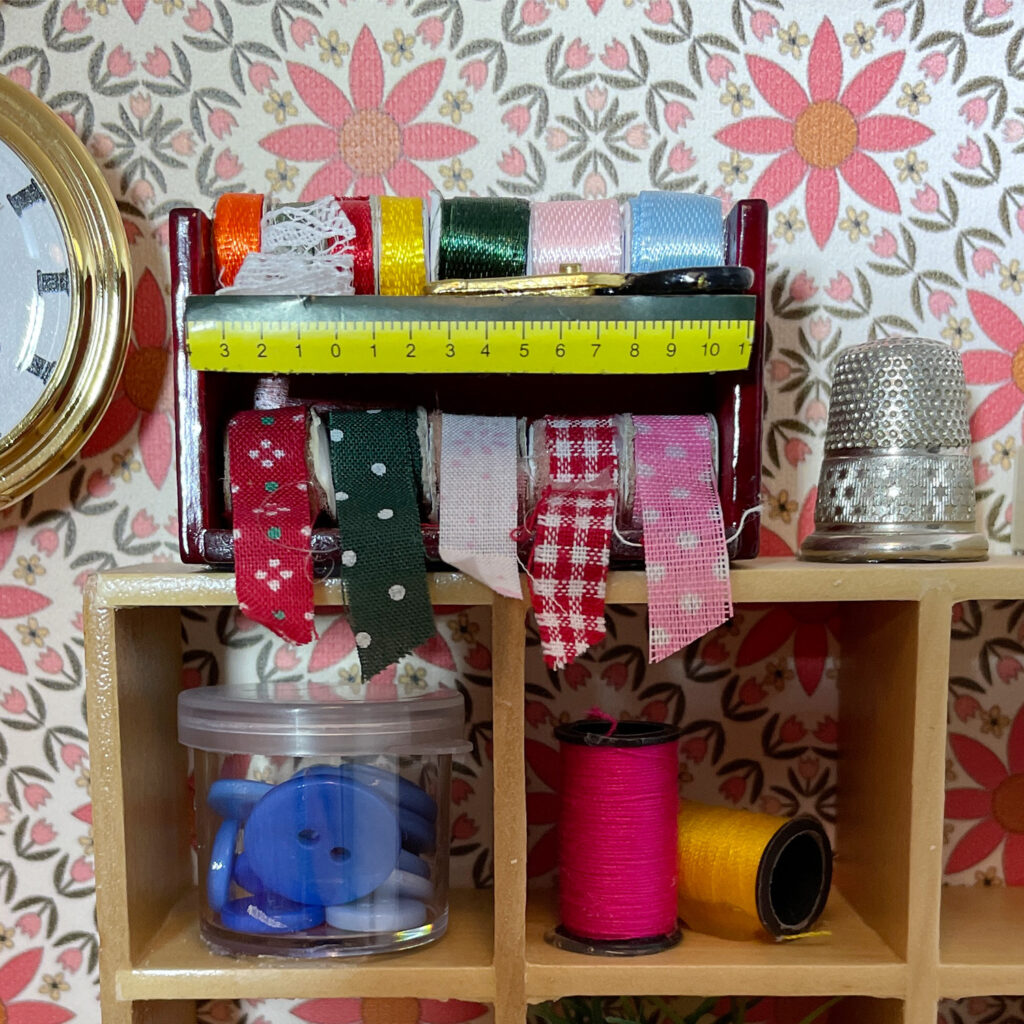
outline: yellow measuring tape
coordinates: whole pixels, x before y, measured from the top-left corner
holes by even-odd
[[[186,315],[186,340],[191,364],[196,370],[256,373],[342,373],[659,374],[739,370],[748,367],[754,336],[754,297],[721,296],[726,302],[709,302],[710,297],[691,300],[699,305],[651,303],[648,296],[600,306],[596,298],[578,300],[585,305],[532,306],[547,315],[504,320],[494,312],[511,313],[510,304],[460,308],[459,317],[478,312],[487,318],[471,319],[444,316],[453,308],[436,299],[398,299],[380,308],[381,319],[366,318],[364,300],[288,299],[239,301],[232,305],[211,298],[189,299]],[[595,313],[682,312],[691,309],[696,314],[709,312],[723,315],[674,319],[650,317],[575,319],[568,315],[578,310]],[[564,313],[565,319],[550,318],[555,311]]]

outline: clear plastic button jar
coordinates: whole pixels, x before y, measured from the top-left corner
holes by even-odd
[[[451,689],[388,702],[269,701],[250,686],[226,686],[186,690],[179,696],[179,741],[194,751],[201,936],[213,950],[228,953],[307,957],[356,955],[412,948],[439,938],[446,931],[448,912],[449,802],[451,755],[471,749],[463,738],[464,706],[462,695]]]

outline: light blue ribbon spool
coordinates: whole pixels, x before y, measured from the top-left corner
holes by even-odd
[[[628,270],[633,273],[643,273],[687,267],[720,266],[724,264],[724,229],[721,200],[714,196],[678,192],[644,191],[629,200],[631,227],[629,245],[630,265]]]

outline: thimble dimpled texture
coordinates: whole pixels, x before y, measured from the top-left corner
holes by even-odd
[[[964,372],[958,353],[945,343],[923,338],[889,338],[852,347],[841,354],[836,364],[825,442],[825,454],[844,449],[866,449],[955,448],[970,445]]]

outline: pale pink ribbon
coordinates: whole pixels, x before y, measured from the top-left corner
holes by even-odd
[[[491,417],[442,414],[439,489],[439,553],[443,560],[505,596],[519,598],[522,594],[519,580],[516,544],[512,537],[518,518],[516,421],[514,417]]]
[[[733,610],[721,504],[715,483],[710,426],[705,416],[634,416],[637,503],[642,523],[648,595],[650,662],[657,663],[729,619]]]
[[[622,218],[618,201],[609,200],[570,200],[533,203],[531,210],[530,237],[532,273],[536,275],[558,273],[564,264],[579,264],[583,272],[621,273],[623,256]]]

